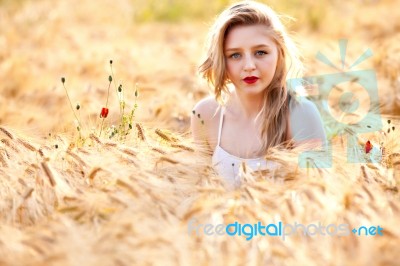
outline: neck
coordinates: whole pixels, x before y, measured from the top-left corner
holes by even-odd
[[[234,102],[238,104],[237,105],[239,109],[241,114],[247,119],[254,119],[260,112],[263,106],[263,96],[258,94],[259,95],[243,95],[235,91],[233,95],[234,98]]]

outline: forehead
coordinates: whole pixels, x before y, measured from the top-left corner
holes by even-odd
[[[254,46],[259,45],[265,45],[273,47],[277,47],[271,35],[271,30],[267,26],[260,24],[255,24],[253,25],[238,25],[233,27],[228,33],[225,39],[224,45],[224,49],[239,48],[245,48]]]

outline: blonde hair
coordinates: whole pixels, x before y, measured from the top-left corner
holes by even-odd
[[[199,70],[200,74],[213,86],[215,98],[221,105],[224,104],[223,95],[229,95],[229,91],[227,85],[229,82],[226,71],[226,63],[224,53],[224,46],[226,37],[232,28],[239,25],[248,25],[261,24],[266,26],[270,32],[270,36],[276,44],[278,49],[278,56],[277,65],[274,77],[269,85],[264,91],[264,103],[259,116],[262,120],[261,136],[263,143],[261,150],[263,153],[267,153],[268,148],[279,145],[286,141],[288,136],[289,106],[289,98],[296,99],[289,96],[289,90],[286,85],[286,81],[287,77],[301,74],[302,67],[295,44],[287,34],[284,26],[275,12],[266,5],[252,1],[245,1],[234,4],[221,13],[210,30],[205,61],[200,65]]]

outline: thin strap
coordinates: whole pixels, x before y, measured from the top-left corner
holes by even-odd
[[[223,106],[221,109],[220,121],[219,125],[218,140],[217,145],[220,146],[220,142],[222,130],[223,119],[225,107]]]

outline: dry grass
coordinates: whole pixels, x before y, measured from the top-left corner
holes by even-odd
[[[234,190],[227,189],[209,167],[209,160],[194,152],[190,143],[180,143],[173,147],[156,136],[147,138],[148,144],[128,145],[113,143],[94,142],[91,147],[69,149],[67,144],[65,148],[46,147],[45,159],[38,156],[38,152],[29,148],[40,144],[31,141],[28,148],[16,139],[9,140],[9,145],[2,145],[3,160],[1,194],[1,253],[2,263],[12,265],[17,258],[22,264],[37,265],[69,265],[78,263],[87,265],[134,264],[190,265],[195,264],[239,264],[308,265],[368,265],[372,261],[377,265],[396,265],[400,233],[397,223],[400,218],[399,190],[400,186],[398,153],[388,152],[382,164],[369,165],[347,164],[345,156],[335,152],[333,169],[302,169],[297,166],[297,151],[276,151],[269,155],[269,159],[281,163],[279,169],[273,173],[245,174],[240,187]],[[309,237],[293,236],[284,240],[271,237],[255,237],[250,242],[241,237],[211,237],[188,235],[187,230],[188,223],[193,217],[200,222],[223,223],[238,221],[243,223],[280,221],[288,223],[346,223],[353,227],[364,225],[379,225],[384,228],[384,237]],[[165,149],[166,153],[161,155],[151,148]],[[399,151],[400,145],[392,143],[390,149]],[[396,132],[393,139],[400,137]],[[386,146],[391,142],[388,136]],[[334,148],[341,149],[340,143]]]
[[[162,23],[134,24],[135,7],[129,0],[74,1],[21,1],[0,1],[0,81],[0,196],[0,265],[397,265],[400,242],[400,195],[400,133],[399,62],[398,21],[389,17],[396,17],[395,1],[355,1],[343,5],[323,6],[313,4],[310,14],[300,18],[307,27],[294,26],[308,65],[307,75],[336,72],[312,59],[318,49],[328,47],[325,52],[340,63],[336,43],[338,37],[349,37],[348,59],[353,62],[367,46],[373,49],[376,56],[359,67],[376,69],[385,127],[383,131],[359,136],[362,144],[369,138],[374,145],[384,147],[384,158],[380,164],[350,164],[346,162],[346,138],[336,137],[333,141],[333,169],[299,169],[297,161],[299,150],[271,152],[267,158],[280,164],[279,169],[250,174],[244,164],[241,168],[243,178],[241,186],[235,189],[226,187],[210,166],[210,159],[191,144],[187,136],[190,112],[196,101],[207,94],[206,87],[195,78],[207,26],[201,23],[171,24]],[[281,221],[287,223],[346,223],[353,227],[364,225],[379,225],[384,228],[384,236],[309,237],[295,236],[285,239],[270,237],[254,237],[250,242],[241,237],[212,237],[189,235],[187,231],[188,223],[193,217],[201,223],[228,223],[236,221],[246,223]],[[123,142],[97,136],[92,129],[100,122],[99,113],[107,97],[108,60],[113,58],[115,79],[124,85],[127,108],[133,105],[135,83],[139,84],[138,108],[132,131]],[[72,102],[81,106],[78,116],[84,121],[82,131],[88,138],[83,146],[77,145],[73,117],[60,82],[60,76],[66,76]],[[113,94],[110,99],[110,116],[105,120],[107,127],[120,121],[118,99]],[[354,19],[355,10],[364,15]],[[335,17],[338,13],[344,17],[340,22]],[[387,134],[388,128],[393,126],[397,129]],[[282,12],[290,5],[282,5]],[[391,117],[390,127],[386,122]]]

